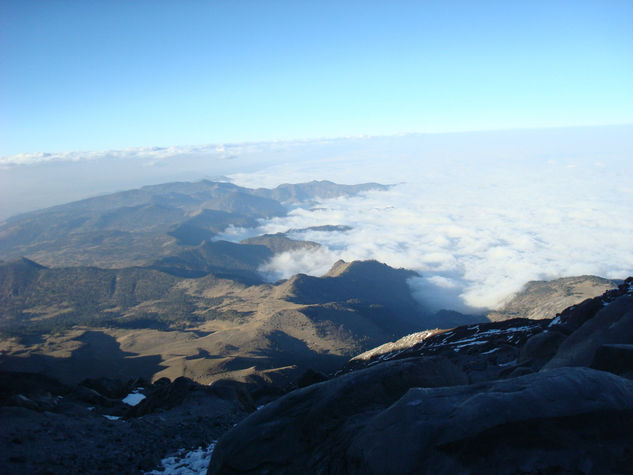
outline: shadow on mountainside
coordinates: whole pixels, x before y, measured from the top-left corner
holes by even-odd
[[[122,351],[119,344],[114,337],[99,331],[87,331],[76,339],[84,344],[72,352],[70,357],[62,358],[32,353],[25,356],[0,356],[0,370],[38,373],[53,377],[67,384],[76,384],[88,377],[95,378],[104,377],[123,380],[140,377],[151,380],[152,376],[165,368],[161,363],[162,359],[159,355],[144,356]]]
[[[271,345],[269,350],[261,353],[270,360],[271,367],[280,367],[294,365],[303,368],[313,368],[322,371],[331,371],[340,367],[342,363],[349,359],[347,356],[319,353],[310,348],[305,342],[289,335],[281,331],[273,331],[268,335],[268,339]]]

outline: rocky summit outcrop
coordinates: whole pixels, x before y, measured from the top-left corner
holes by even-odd
[[[633,309],[633,278],[629,278],[617,288],[564,310],[553,318],[542,320],[519,319],[417,333],[354,358],[336,377],[289,393],[247,418],[223,436],[215,448],[208,474],[281,473],[491,473],[614,473],[630,473],[633,466],[633,393],[632,368],[627,367],[633,342],[630,320]]]
[[[297,390],[284,397],[265,406],[241,423],[238,430],[231,431],[221,442],[221,448],[214,457],[209,473],[317,473],[320,468],[329,468],[330,460],[338,460],[345,456],[342,452],[367,416],[397,401],[413,386],[437,387],[467,383],[467,377],[448,361],[436,358],[422,360],[414,359],[401,362],[393,362],[345,375],[330,381]]]
[[[595,421],[581,428],[580,434],[564,433],[566,425],[573,423],[573,418],[590,418],[594,416],[620,414],[629,422],[633,413],[633,382],[610,374],[585,368],[561,368],[549,373],[540,373],[509,379],[448,388],[413,388],[394,404],[367,420],[366,424],[356,432],[345,454],[344,471],[381,474],[392,473],[415,473],[418,467],[429,473],[485,472],[487,467],[495,467],[495,472],[531,472],[555,468],[560,471],[591,470],[604,473],[617,471],[633,454],[630,450],[631,433],[616,430],[623,427],[621,423],[603,439],[591,435],[601,430]],[[523,432],[523,424],[558,431],[560,435],[540,434],[534,429]],[[599,442],[608,446],[595,447]],[[606,456],[612,460],[598,460]],[[589,439],[582,440],[581,434]]]
[[[630,445],[633,437],[627,425],[633,421],[633,382],[608,373],[585,368],[565,368],[498,381],[443,387],[428,387],[460,380],[419,377],[416,385],[399,398],[405,384],[391,386],[384,376],[375,380],[369,375],[379,368],[371,368],[343,377],[344,382],[320,384],[291,394],[252,415],[223,437],[215,450],[208,473],[394,473],[484,473],[493,466],[496,473],[531,473],[541,470],[573,471],[587,469],[596,473],[614,473],[623,468],[633,455]],[[395,381],[414,382],[402,373],[404,366],[396,369],[393,362],[382,369],[396,371]],[[426,371],[439,361],[430,358]],[[411,360],[405,364],[420,370]]]

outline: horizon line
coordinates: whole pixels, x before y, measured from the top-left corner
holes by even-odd
[[[296,143],[306,143],[333,140],[347,140],[431,135],[451,135],[514,132],[526,132],[569,129],[588,129],[626,127],[633,127],[633,122],[628,123],[622,123],[583,125],[529,126],[521,127],[471,129],[418,132],[414,131],[385,134],[375,134],[365,133],[349,135],[329,136],[320,136],[296,138],[234,141],[224,141],[201,143],[175,144],[165,145],[137,145],[96,149],[22,152],[0,156],[0,164],[8,165],[9,164],[20,165],[20,163],[12,162],[12,158],[36,157],[78,154],[101,154],[115,152],[150,151],[152,149],[156,151],[173,149],[177,153],[179,149],[202,147],[224,147],[229,146]]]

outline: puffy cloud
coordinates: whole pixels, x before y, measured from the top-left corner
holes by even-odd
[[[287,278],[295,274],[308,272],[314,275],[320,275],[325,274],[336,260],[336,254],[325,248],[321,248],[316,250],[300,250],[278,254],[273,257],[270,261],[258,270],[271,281],[276,281],[283,278]]]

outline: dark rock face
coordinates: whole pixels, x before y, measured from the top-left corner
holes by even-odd
[[[0,372],[0,406],[5,405],[8,399],[19,394],[38,397],[37,396],[56,394],[54,395],[65,395],[70,389],[69,387],[56,380],[41,374],[14,372],[10,373],[4,372]]]
[[[102,378],[89,378],[82,381],[80,385],[84,387],[89,388],[108,398],[115,399],[121,399],[131,392],[135,388],[142,386],[150,386],[149,382],[141,378],[135,380],[133,379],[126,381],[117,380],[117,379],[101,377]]]
[[[348,362],[342,371],[346,372],[360,369],[387,361],[413,357],[444,356],[461,365],[468,374],[471,381],[489,380],[507,376],[522,367],[528,372],[564,366],[589,366],[597,349],[604,344],[633,342],[633,278],[629,277],[616,289],[605,292],[602,296],[586,300],[565,310],[551,319],[532,320],[528,319],[517,319],[457,327],[449,330],[433,330],[407,336],[394,343],[387,344],[359,355]]]
[[[465,449],[479,435],[520,429],[522,424],[548,424],[554,426],[571,422],[568,418],[591,417],[597,414],[622,414],[628,420],[633,412],[633,382],[607,373],[584,368],[566,368],[499,381],[449,387],[414,387],[398,398],[403,385],[390,386],[384,376],[379,384],[366,384],[374,368],[342,377],[338,388],[329,388],[326,383],[292,393],[251,416],[223,437],[215,450],[208,473],[420,473],[469,473],[487,469],[481,459],[473,468]],[[534,440],[527,446],[515,448],[513,453],[495,453],[484,462],[503,471],[503,460],[523,459],[522,469],[528,472],[559,467],[564,470],[582,470],[581,460],[565,457],[571,448],[578,454],[600,442],[587,431],[588,440],[581,441],[581,446],[541,446],[543,438]],[[633,440],[633,435],[624,430],[617,445],[600,448],[612,462],[597,466],[594,461],[592,469],[614,471],[618,462],[633,454],[626,452],[627,444]],[[407,379],[400,372],[398,380],[403,382]],[[432,377],[428,382],[444,384]],[[512,465],[507,471],[511,472],[520,465]],[[412,364],[409,359],[397,364]],[[346,386],[353,382],[354,390]],[[384,365],[393,369],[394,363]]]
[[[603,344],[596,352],[591,367],[597,369],[621,375],[633,380],[633,344]]]
[[[427,473],[463,472],[467,467],[457,459],[451,447],[492,429],[510,425],[517,427],[523,422],[536,421],[608,412],[629,411],[633,408],[633,382],[613,375],[584,368],[564,368],[545,374],[539,373],[511,379],[450,388],[417,388],[409,390],[406,395],[384,411],[373,417],[354,437],[347,452],[347,468],[362,473],[409,473],[422,466]],[[523,461],[522,470],[532,472],[542,467],[560,467],[566,470],[579,470],[578,460],[567,460],[556,448],[540,447],[538,439],[531,442],[539,449],[530,448],[531,457]],[[503,470],[502,465],[492,458],[488,463]],[[600,441],[592,440],[583,444],[584,448]],[[504,454],[500,461],[507,458],[512,454]],[[520,453],[529,451],[518,451],[516,458],[520,460]],[[617,451],[622,456],[622,447]]]
[[[231,431],[222,439],[220,451],[214,457],[210,473],[262,473],[269,469],[271,473],[315,473],[330,459],[337,459],[342,456],[342,451],[366,416],[397,401],[409,388],[418,386],[435,387],[467,383],[466,376],[448,361],[436,358],[397,361],[341,376],[332,380],[297,390],[264,407],[241,423],[238,430]]]

